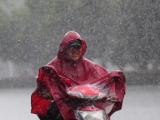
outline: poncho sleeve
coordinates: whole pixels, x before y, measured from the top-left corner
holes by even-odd
[[[50,105],[53,100],[51,96],[47,87],[47,83],[46,81],[51,78],[46,74],[42,68],[40,68],[39,71],[37,79],[37,86],[36,90],[32,93],[31,98],[31,113],[32,113],[36,114],[40,116],[44,116],[46,115]]]
[[[111,79],[114,78],[113,82],[115,83],[111,85],[114,85],[115,97],[116,95],[117,101],[115,103],[115,104],[111,112],[110,111],[110,115],[119,110],[122,108],[123,101],[126,89],[126,84],[125,86],[126,81],[124,73],[120,71],[115,71],[110,74]]]

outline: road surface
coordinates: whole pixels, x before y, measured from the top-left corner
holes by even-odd
[[[125,97],[123,106],[122,110],[115,113],[111,118],[111,120],[159,120],[160,118],[160,86],[128,86],[127,88],[127,92]],[[33,89],[25,89],[27,88],[21,89],[17,89],[13,88],[15,89],[0,89],[0,120],[38,120],[38,117],[37,119],[36,115],[30,113],[30,96]]]

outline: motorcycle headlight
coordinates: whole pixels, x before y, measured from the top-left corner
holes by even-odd
[[[76,113],[76,118],[79,120],[106,120],[106,116],[103,110],[93,111],[87,111],[77,110]]]

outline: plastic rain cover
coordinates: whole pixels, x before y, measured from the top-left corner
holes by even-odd
[[[105,88],[101,88],[103,87],[95,84],[86,84],[84,85],[80,85],[72,87],[69,87],[67,90],[67,94],[73,97],[84,99],[96,100],[101,99],[107,97],[108,93],[107,88],[103,89]]]

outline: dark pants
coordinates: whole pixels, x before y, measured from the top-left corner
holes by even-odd
[[[39,119],[42,120],[63,120],[63,119],[56,104],[56,103],[53,102],[50,107],[48,111],[46,116],[42,116],[44,117],[38,115]]]

